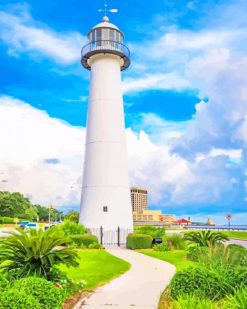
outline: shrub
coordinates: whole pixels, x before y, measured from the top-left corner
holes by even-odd
[[[135,232],[133,233],[138,234],[149,235],[154,238],[158,237],[162,237],[165,236],[165,229],[164,227],[146,226],[140,226],[135,228]]]
[[[91,235],[86,234],[82,235],[70,235],[70,238],[76,246],[78,248],[84,247],[88,248],[90,244],[91,245],[95,243],[99,244],[98,243],[98,239],[95,235]]]
[[[102,249],[103,247],[102,248],[101,244],[94,242],[93,243],[88,245],[88,248],[91,249]]]
[[[216,232],[208,230],[206,231],[195,231],[187,233],[186,233],[184,237],[185,239],[186,240],[199,246],[205,247],[208,246],[213,246],[219,243],[221,243],[227,240],[229,240],[228,236],[225,235],[219,232]]]
[[[217,268],[226,265],[226,266],[230,265],[237,266],[247,266],[247,251],[244,247],[232,245],[227,246],[227,247],[221,244],[216,245],[207,247],[190,247],[188,250],[187,258],[194,261],[199,262],[201,265],[212,268]]]
[[[182,250],[186,248],[186,243],[184,239],[183,235],[179,234],[172,234],[168,236],[166,237],[168,238],[166,238],[168,246],[171,248],[179,250]]]
[[[194,294],[201,298],[208,298],[212,300],[218,300],[223,298],[227,295],[232,294],[235,288],[227,282],[224,277],[217,273],[200,267],[190,267],[182,271],[176,273],[172,280],[170,285],[171,291],[171,295],[174,299],[178,299],[179,296],[183,294]]]
[[[223,303],[222,308],[223,309],[240,309],[247,308],[247,287],[240,289],[235,292],[234,295],[231,295],[227,296],[226,301]]]
[[[167,243],[166,241],[162,241],[164,242],[160,244],[155,244],[153,247],[154,250],[157,251],[169,251],[170,249],[170,248]]]
[[[63,232],[66,236],[75,235],[82,235],[86,233],[86,228],[82,225],[72,221],[66,220],[65,220],[63,224],[59,225],[54,227],[54,229],[57,229]]]
[[[0,217],[0,224],[14,224],[15,223],[14,218],[6,217]]]
[[[52,282],[46,280],[46,279],[34,277],[27,277],[29,278],[24,278],[16,281],[12,287],[16,290],[23,291],[26,295],[30,295],[34,297],[39,303],[41,306],[41,308],[48,309],[61,308],[62,298],[62,293],[60,289],[55,286]]]
[[[13,274],[17,278],[19,278],[33,275],[47,278],[52,268],[58,264],[62,263],[66,265],[75,267],[78,266],[77,257],[77,253],[68,248],[56,248],[69,240],[59,235],[56,230],[50,229],[44,231],[41,229],[37,230],[33,230],[28,233],[18,228],[16,231],[10,233],[10,236],[0,242],[0,268],[7,273]]]
[[[216,309],[218,308],[217,304],[206,298],[204,298],[202,299],[197,296],[193,294],[185,294],[179,296],[177,301],[172,302],[171,306],[169,307],[172,309]]]
[[[126,245],[128,249],[146,249],[151,248],[152,244],[152,238],[150,235],[138,234],[129,234],[127,238],[127,243]]]
[[[7,290],[2,292],[1,290],[0,295],[0,309],[42,309],[42,308],[37,299],[36,299],[31,295],[26,293],[25,291],[12,288],[12,289]]]

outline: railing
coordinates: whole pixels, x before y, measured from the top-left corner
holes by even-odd
[[[130,52],[128,48],[128,47],[121,43],[115,41],[109,40],[100,40],[92,42],[91,42],[86,45],[82,48],[81,54],[82,58],[86,57],[92,53],[92,54],[97,51],[111,51],[114,53],[120,53],[124,56],[128,58],[130,58]]]

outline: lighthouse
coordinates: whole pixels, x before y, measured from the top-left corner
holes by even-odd
[[[88,40],[88,44],[82,48],[81,61],[83,67],[90,71],[90,88],[84,164],[80,217],[80,223],[84,225],[100,238],[103,244],[113,244],[119,242],[119,231],[121,234],[121,243],[125,242],[127,233],[133,230],[133,223],[128,174],[127,153],[125,131],[124,115],[122,91],[121,72],[129,67],[130,63],[130,53],[128,48],[124,44],[124,36],[117,26],[109,22],[109,18],[104,16],[103,21],[90,30],[87,36]]]

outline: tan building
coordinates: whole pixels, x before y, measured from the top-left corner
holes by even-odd
[[[163,214],[162,213],[160,210],[143,210],[142,213],[134,212],[133,213],[133,221],[136,222],[152,222],[156,223],[158,222],[163,223],[167,225],[171,225],[175,223],[176,217],[175,215]]]
[[[131,187],[131,195],[132,211],[137,213],[138,214],[142,214],[143,210],[147,210],[148,206],[148,192],[146,188],[140,187]]]

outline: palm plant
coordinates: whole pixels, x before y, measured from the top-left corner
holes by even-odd
[[[184,239],[201,247],[215,246],[214,245],[224,242],[230,239],[225,235],[219,232],[217,232],[206,230],[208,231],[196,231],[190,232],[185,234]]]
[[[36,276],[49,278],[52,268],[61,263],[66,265],[75,267],[78,266],[77,257],[77,253],[68,248],[58,248],[63,244],[70,241],[62,236],[56,230],[52,229],[45,231],[41,229],[37,231],[33,230],[28,233],[19,228],[15,232],[10,232],[10,236],[0,242],[0,270],[7,272],[17,278],[29,276]]]

